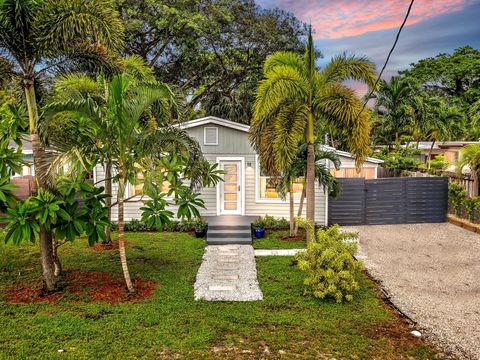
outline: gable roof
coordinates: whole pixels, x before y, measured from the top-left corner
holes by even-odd
[[[250,128],[248,125],[238,123],[228,120],[213,116],[208,116],[206,117],[192,120],[177,124],[174,126],[184,129],[192,128],[195,127],[208,124],[214,124],[238,130],[245,132],[248,132]]]
[[[347,157],[353,159],[355,159],[355,155],[351,153],[346,151],[338,150],[333,147],[325,145],[320,145],[321,150],[334,152],[336,154],[340,156]],[[367,157],[364,162],[367,162],[379,164],[384,163],[384,160],[379,159],[371,157]]]

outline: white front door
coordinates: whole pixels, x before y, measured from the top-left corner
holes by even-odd
[[[225,172],[224,177],[224,181],[220,183],[220,214],[242,214],[242,180],[241,182],[242,176],[241,172],[242,170],[241,161],[220,160],[220,168]]]

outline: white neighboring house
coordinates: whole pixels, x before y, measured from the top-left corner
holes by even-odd
[[[289,199],[281,200],[275,190],[275,179],[266,175],[262,170],[259,163],[258,155],[251,146],[248,137],[249,126],[210,116],[177,125],[186,130],[190,136],[198,140],[205,158],[210,162],[219,164],[219,168],[225,171],[224,180],[214,187],[204,188],[200,191],[202,198],[205,202],[206,209],[200,209],[203,216],[241,215],[246,216],[269,216],[289,218]],[[133,201],[125,202],[125,220],[140,218],[142,202],[134,201],[141,199],[142,185],[128,185],[126,197],[134,196]],[[323,190],[316,183],[315,208],[315,222],[324,226],[327,222],[327,197]],[[355,169],[354,156],[349,153],[327,148],[338,153],[341,159],[344,175]],[[369,174],[376,178],[376,169],[382,160],[368,158],[363,166]],[[294,185],[295,201],[297,207],[302,189],[302,179],[298,179]],[[104,177],[104,170],[103,166],[96,166],[94,174],[94,182],[101,181]],[[115,182],[112,187],[113,202],[116,197],[117,187]],[[118,210],[114,207],[112,211],[112,218],[116,219]]]

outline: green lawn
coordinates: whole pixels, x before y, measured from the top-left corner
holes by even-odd
[[[203,253],[204,242],[187,234],[171,233],[129,233],[127,251],[132,275],[157,281],[159,285],[153,298],[141,303],[108,304],[61,301],[56,305],[44,303],[27,305],[8,304],[0,295],[0,358],[76,359],[97,358],[125,359],[130,358],[222,358],[296,357],[307,358],[371,358],[386,359],[413,358],[431,359],[435,354],[418,339],[411,341],[406,328],[377,298],[374,284],[365,277],[361,281],[363,289],[352,303],[342,305],[302,296],[302,275],[289,257],[258,258],[259,281],[265,298],[264,302],[244,303],[194,302],[192,285]],[[37,245],[24,244],[20,247],[0,245],[0,294],[16,281],[31,281],[38,278]],[[87,270],[121,272],[116,251],[95,252],[87,248],[84,240],[66,246],[60,250],[65,270]]]
[[[257,249],[283,249],[306,248],[306,241],[293,241],[283,240],[279,238],[282,236],[287,236],[289,232],[288,230],[281,230],[279,231],[267,231],[265,238],[261,239],[254,239],[253,243],[253,247]]]

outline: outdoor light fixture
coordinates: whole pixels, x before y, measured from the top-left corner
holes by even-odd
[[[247,162],[247,167],[252,167],[252,162]]]

